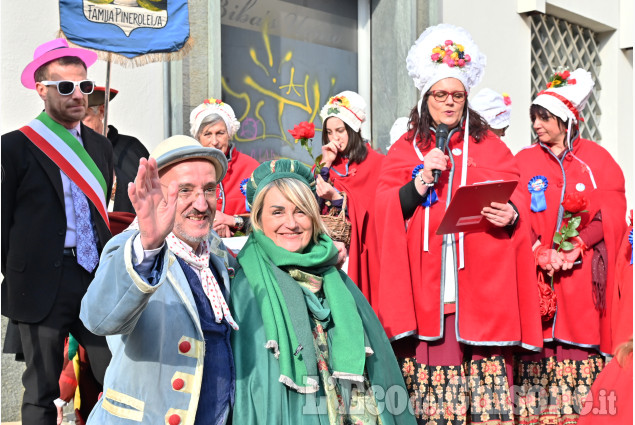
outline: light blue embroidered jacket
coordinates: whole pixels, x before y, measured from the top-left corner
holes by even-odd
[[[89,416],[88,424],[167,424],[170,418],[174,421],[177,414],[181,425],[194,425],[202,380],[205,348],[203,335],[196,306],[189,284],[174,254],[164,246],[160,272],[155,285],[150,285],[134,270],[132,260],[132,242],[138,231],[126,231],[112,238],[104,248],[96,275],[82,301],[80,318],[88,329],[97,335],[105,335],[112,354],[112,360],[106,372],[103,395]],[[213,233],[210,242],[212,263],[221,274],[227,293],[230,281],[227,268],[236,266],[235,258],[228,254],[219,236]]]

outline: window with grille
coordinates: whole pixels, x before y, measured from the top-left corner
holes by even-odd
[[[599,77],[601,62],[599,52],[597,34],[589,29],[549,15],[537,14],[531,16],[531,61],[532,99],[543,89],[554,70],[560,66],[573,70],[579,68],[585,69],[590,72],[595,83],[592,93],[582,114],[585,121],[580,125],[582,137],[597,142],[601,141],[601,135],[599,131],[599,125],[601,114],[599,99],[601,88]]]

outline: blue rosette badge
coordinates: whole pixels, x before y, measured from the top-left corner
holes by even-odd
[[[438,197],[435,188],[429,188],[426,196],[423,202],[422,201],[422,206],[427,207],[431,206],[438,201]],[[413,181],[417,176],[424,168],[424,164],[419,164],[413,169],[412,174]]]
[[[246,178],[242,180],[239,186],[241,192],[245,198],[245,203],[246,209],[249,213],[250,212],[250,208],[248,204],[246,192],[246,186],[249,180],[249,178]]]
[[[534,212],[540,212],[546,210],[546,200],[544,192],[548,187],[548,181],[546,177],[541,175],[538,175],[531,178],[528,184],[528,189],[531,195],[531,210]]]
[[[631,257],[630,264],[633,264],[633,229],[631,229],[629,236],[629,242],[631,245]]]

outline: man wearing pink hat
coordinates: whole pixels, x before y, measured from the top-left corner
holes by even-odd
[[[65,39],[57,39],[40,45],[35,51],[34,58],[23,71],[21,81],[26,88],[35,90],[44,103],[44,111],[20,129],[1,136],[2,185],[2,313],[18,325],[26,366],[22,381],[25,389],[22,407],[22,424],[56,424],[57,412],[53,402],[59,395],[58,381],[63,363],[64,338],[71,332],[88,352],[95,377],[101,382],[110,358],[110,353],[104,339],[89,332],[79,319],[80,302],[93,277],[101,249],[110,237],[106,199],[112,185],[113,155],[111,145],[107,139],[81,124],[87,108],[87,96],[94,90],[94,82],[87,78],[87,68],[96,61],[97,55],[91,51],[69,47]]]

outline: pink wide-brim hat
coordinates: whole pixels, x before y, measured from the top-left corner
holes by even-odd
[[[59,38],[45,43],[39,46],[35,49],[33,61],[26,66],[21,75],[21,81],[24,86],[29,89],[35,89],[35,80],[34,75],[38,68],[50,61],[63,57],[72,56],[77,57],[83,61],[88,69],[98,58],[97,53],[89,50],[78,48],[70,48],[65,38]]]

